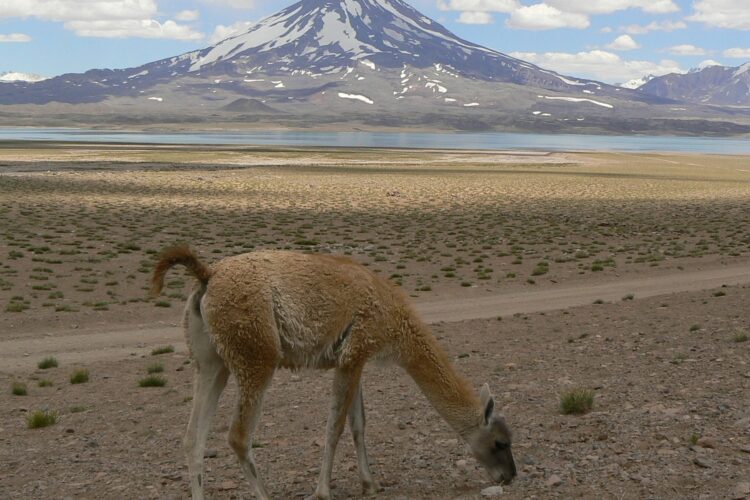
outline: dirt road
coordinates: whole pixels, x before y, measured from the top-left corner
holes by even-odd
[[[599,300],[608,302],[620,300],[631,293],[637,298],[645,298],[674,293],[704,290],[726,285],[730,286],[750,283],[750,263],[681,272],[636,279],[627,279],[607,283],[567,285],[535,291],[498,294],[493,296],[457,299],[446,298],[416,303],[417,309],[425,320],[430,323],[483,319],[522,313],[549,311],[590,304]],[[66,364],[114,359],[122,359],[149,351],[153,346],[168,343],[173,344],[178,352],[185,352],[181,328],[175,324],[167,326],[138,328],[131,327],[101,331],[74,330],[50,333],[30,338],[0,341],[0,372],[12,373],[19,370],[33,368],[37,361],[44,356],[53,355]]]

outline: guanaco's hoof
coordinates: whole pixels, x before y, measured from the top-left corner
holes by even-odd
[[[376,482],[372,482],[370,483],[362,483],[363,491],[363,495],[372,495],[385,490]]]

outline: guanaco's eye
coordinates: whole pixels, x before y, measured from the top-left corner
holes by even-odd
[[[495,445],[496,449],[501,451],[506,450],[510,448],[510,444],[508,443],[504,443],[499,441],[495,441]]]

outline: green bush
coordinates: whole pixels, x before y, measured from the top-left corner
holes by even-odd
[[[560,407],[563,414],[585,414],[593,408],[594,398],[594,391],[590,389],[576,388],[562,393],[560,400]]]
[[[57,413],[53,411],[48,410],[37,410],[29,414],[27,418],[27,422],[28,428],[32,429],[46,427],[55,424],[57,421]]]

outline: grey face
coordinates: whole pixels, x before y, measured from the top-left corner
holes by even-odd
[[[474,454],[477,459],[486,469],[494,481],[504,484],[509,484],[517,474],[516,468],[511,448],[511,433],[503,418],[498,416],[491,416],[481,430],[474,448]]]

